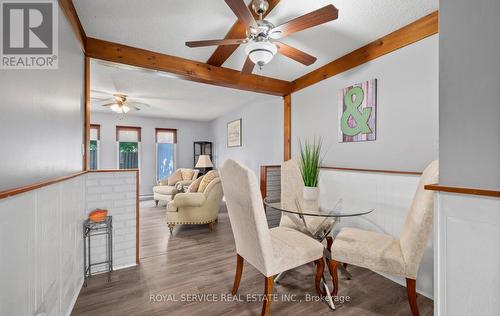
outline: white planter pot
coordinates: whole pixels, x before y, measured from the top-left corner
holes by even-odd
[[[305,186],[303,190],[303,197],[304,201],[318,201],[319,195],[319,188],[317,187],[309,187]]]

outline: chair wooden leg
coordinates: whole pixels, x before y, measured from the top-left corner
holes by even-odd
[[[263,305],[262,309],[261,316],[269,316],[270,314],[270,307],[272,299],[273,285],[274,281],[273,280],[273,276],[269,276],[271,277],[265,277],[265,285],[264,294]]]
[[[327,236],[326,238],[327,244],[327,248],[330,252],[331,251],[331,247],[333,243],[333,238],[331,236]]]
[[[412,316],[419,316],[419,311],[416,299],[416,280],[414,279],[406,278],[406,286],[408,298],[409,303],[412,314]]]
[[[208,227],[210,231],[213,231],[214,224],[215,223],[211,222],[209,224],[208,222]]]
[[[323,276],[324,270],[324,259],[322,258],[315,260],[316,267],[315,282],[315,286],[317,294],[321,297],[325,295],[325,294],[321,289],[321,280]]]
[[[333,282],[333,286],[334,286],[333,290],[331,294],[332,296],[336,296],[338,293],[339,284],[338,279],[338,272],[337,265],[338,267],[338,262],[332,259],[328,260],[328,266]]]
[[[238,290],[242,274],[244,260],[243,259],[238,253],[237,256],[237,264],[235,277],[233,286],[232,291],[232,295],[236,295],[236,294]]]

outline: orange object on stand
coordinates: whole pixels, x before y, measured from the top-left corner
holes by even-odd
[[[96,209],[89,214],[89,219],[94,222],[101,222],[105,220],[109,211],[102,209]]]

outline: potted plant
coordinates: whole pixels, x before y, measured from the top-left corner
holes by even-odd
[[[318,183],[319,172],[320,170],[321,158],[322,138],[316,139],[315,137],[312,142],[306,139],[304,145],[299,139],[299,143],[301,158],[299,164],[300,169],[303,181],[305,186],[304,188],[303,197],[305,201],[317,201],[319,196]]]

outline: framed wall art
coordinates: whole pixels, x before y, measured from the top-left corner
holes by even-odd
[[[377,98],[377,78],[350,86],[338,91],[338,116],[339,121],[338,142],[350,142],[371,141],[376,139],[376,120]]]
[[[227,125],[227,146],[228,148],[233,147],[241,147],[242,145],[242,132],[241,128],[242,124],[241,125],[242,121],[243,120],[240,119],[229,122]]]

